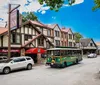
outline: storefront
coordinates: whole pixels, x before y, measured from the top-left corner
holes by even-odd
[[[10,53],[11,51],[11,57],[16,57],[20,56],[20,50],[18,49],[11,49]],[[0,56],[8,56],[8,49],[0,49]]]
[[[44,58],[45,58],[44,55],[45,57],[46,50],[42,48],[32,48],[27,50],[26,50],[25,54],[27,55],[25,56],[30,56],[34,61],[36,63],[42,63]]]

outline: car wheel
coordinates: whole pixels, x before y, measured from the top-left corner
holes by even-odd
[[[32,64],[28,64],[27,67],[28,70],[31,70],[32,68]]]
[[[5,69],[4,67],[3,73],[6,74],[10,73],[10,69],[11,68],[7,67]]]

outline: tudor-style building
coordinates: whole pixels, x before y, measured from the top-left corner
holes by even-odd
[[[48,27],[50,27],[52,31],[53,34],[52,35],[54,38],[53,37],[54,41],[53,39],[54,43],[53,41],[55,47],[60,46],[61,46],[61,30],[58,24],[54,24],[52,25],[48,25]]]
[[[46,49],[47,47],[49,48],[53,47],[53,45],[51,41],[42,33],[41,32],[39,29],[39,28],[43,28],[50,29],[47,27],[39,25],[40,26],[38,26],[33,23],[33,21],[29,20],[31,21],[28,21],[22,24],[19,28],[13,29],[11,29],[11,48],[12,56],[26,55],[25,54],[25,50],[30,49],[28,48],[33,48],[38,47]],[[0,55],[7,55],[8,49],[8,31],[7,33],[8,29],[6,28],[1,28],[0,26]]]
[[[74,47],[75,47],[75,42],[74,35],[71,29],[70,28],[66,29],[67,28],[62,28],[61,31],[61,46]]]
[[[75,44],[78,45],[76,46],[82,49],[83,50],[83,54],[94,53],[96,53],[98,49],[97,45],[96,44],[92,38],[87,38],[85,39],[81,39],[79,43]]]

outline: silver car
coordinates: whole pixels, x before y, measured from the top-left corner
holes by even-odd
[[[6,56],[0,56],[0,63],[8,59],[7,58]]]
[[[6,74],[7,74],[12,71],[15,70],[22,69],[26,69],[31,70],[33,65],[34,65],[34,62],[32,58],[30,57],[15,57],[13,58],[12,58],[3,62],[4,63],[0,63],[0,72],[2,72]]]
[[[97,56],[97,54],[96,53],[92,53],[87,56],[89,58],[96,58]]]

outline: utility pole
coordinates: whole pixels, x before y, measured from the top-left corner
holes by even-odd
[[[10,16],[12,12],[20,6],[20,5],[17,6],[11,10],[11,4],[7,5],[9,6],[8,9],[8,59],[10,59],[11,55],[11,16]],[[16,5],[18,4],[14,4],[12,5]]]
[[[10,59],[11,55],[10,51],[11,53],[11,37],[10,24],[10,14],[11,8],[11,4],[9,4],[8,11],[8,59]]]

